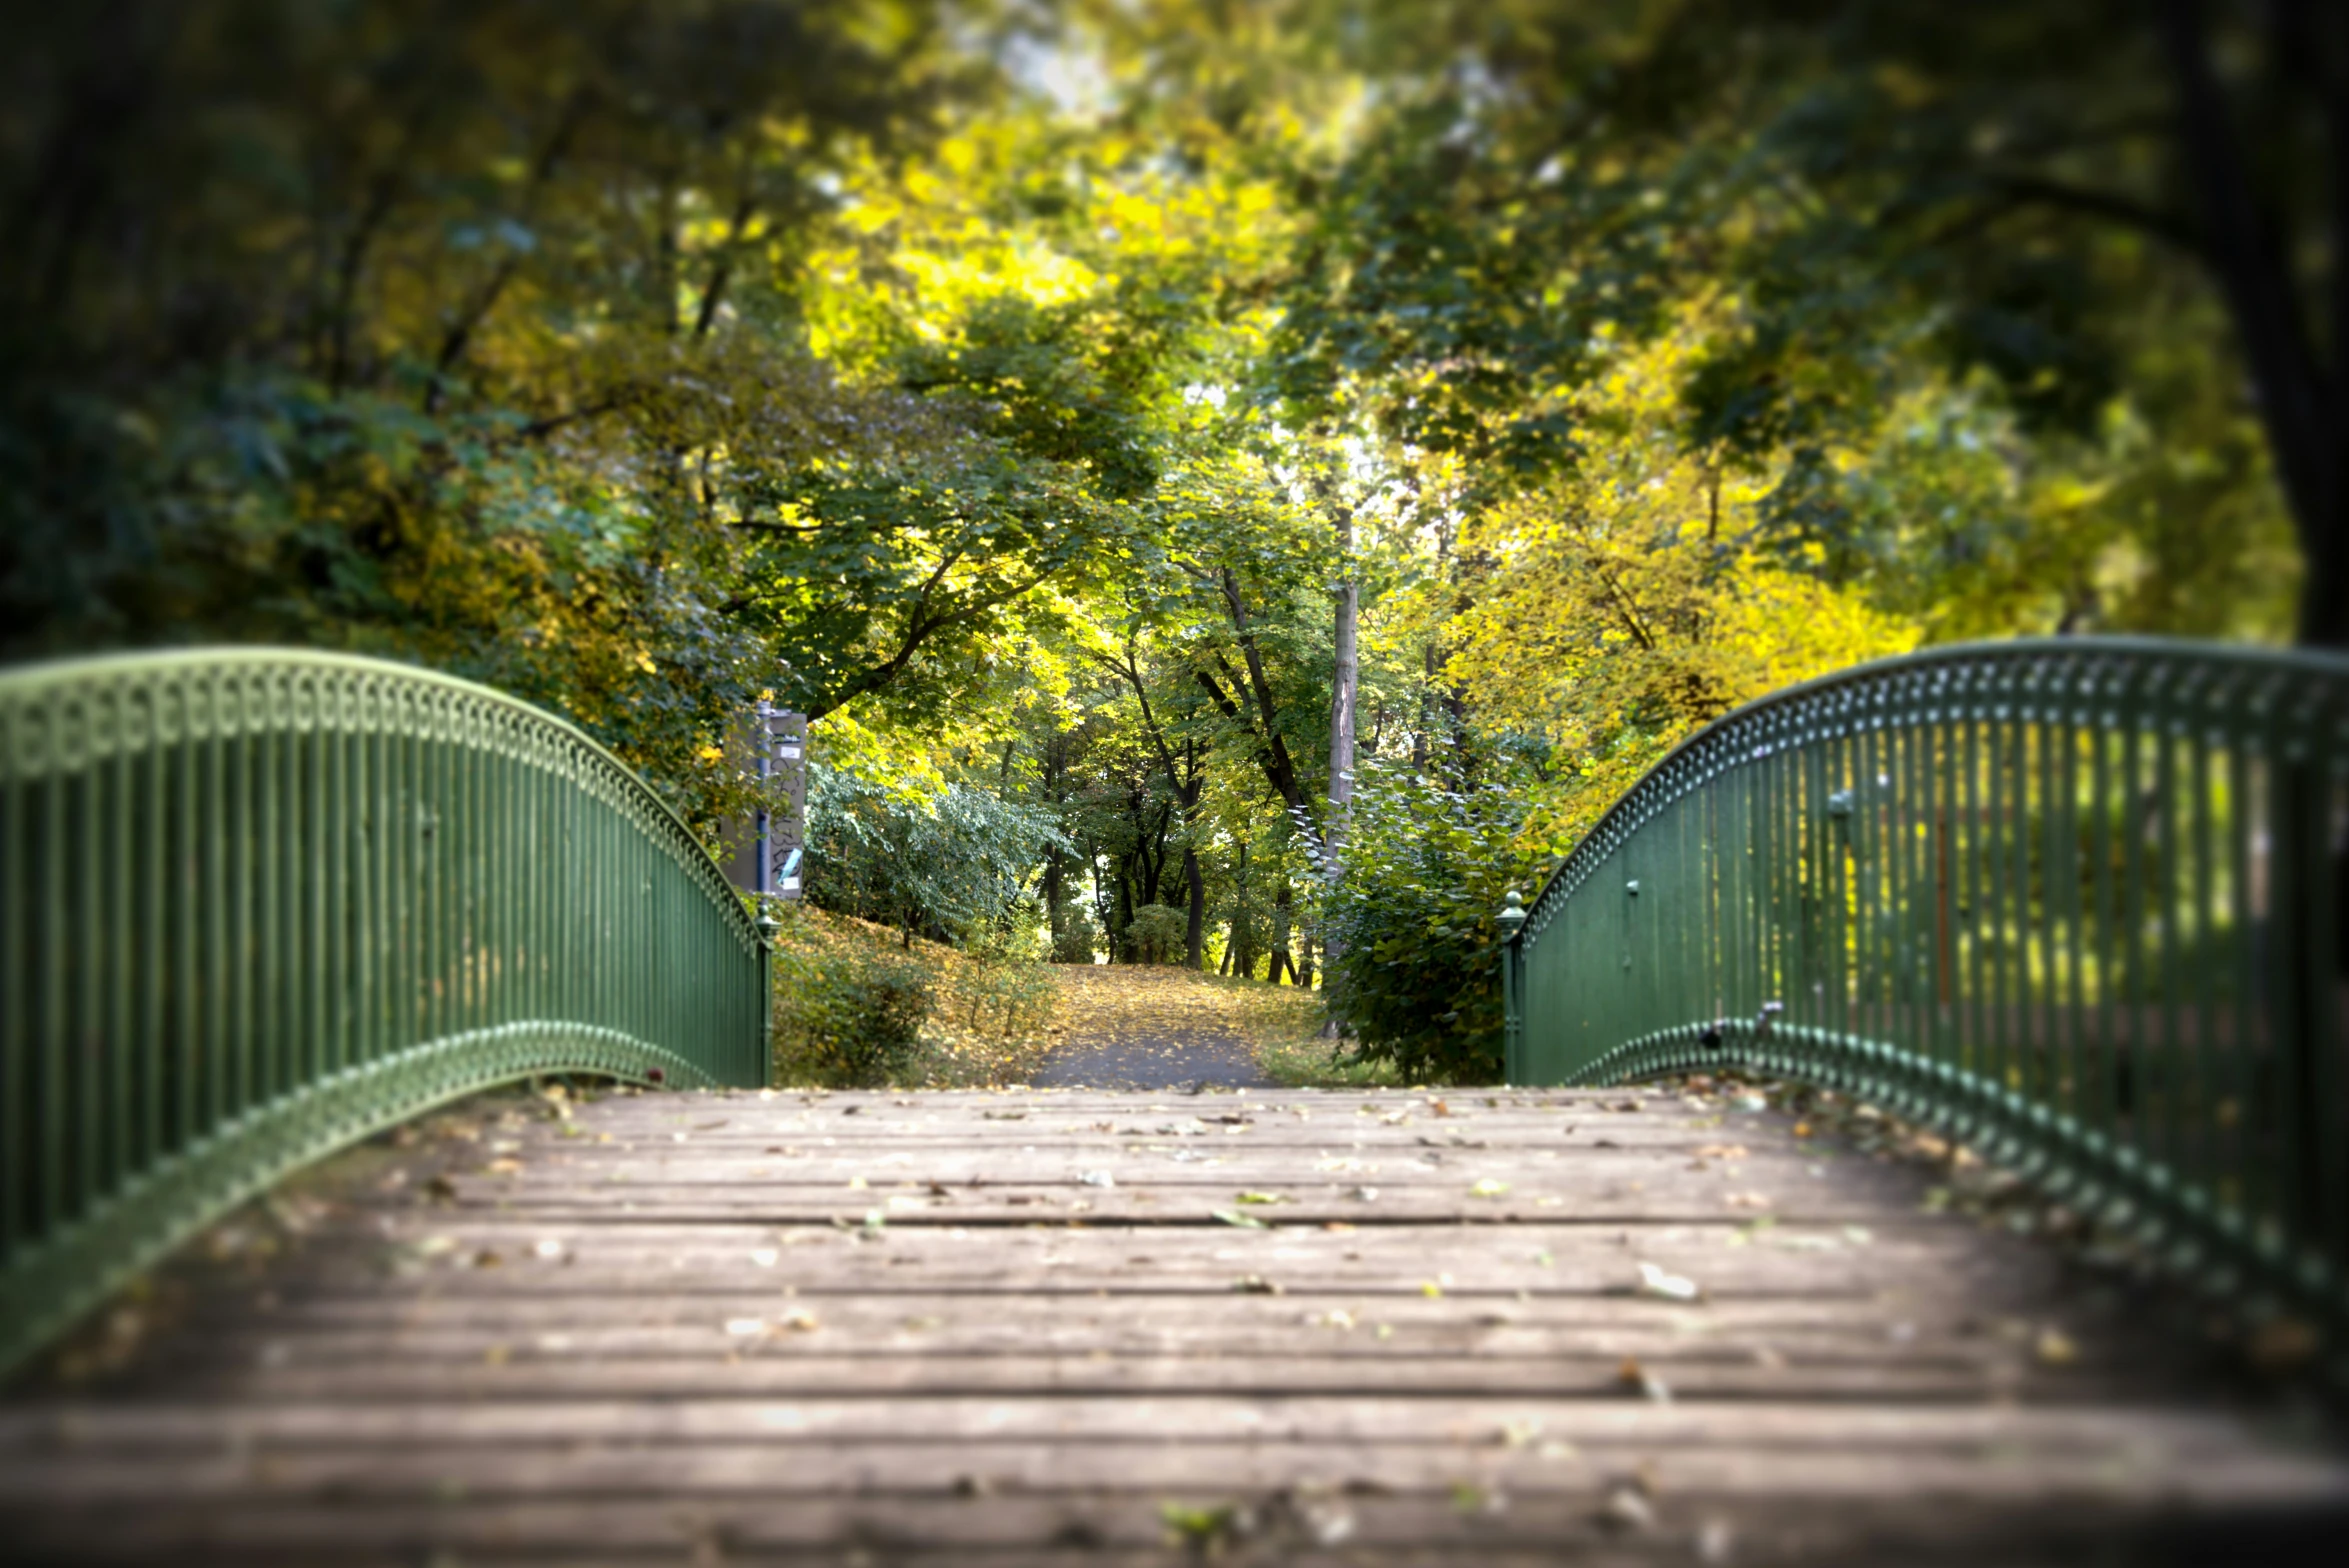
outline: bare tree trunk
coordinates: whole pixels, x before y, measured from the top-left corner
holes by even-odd
[[[1284,873],[1278,883],[1274,904],[1273,954],[1267,977],[1269,982],[1278,983],[1286,969],[1292,985],[1298,983],[1298,970],[1291,952],[1293,891]]]
[[[2332,31],[2315,35],[2304,25],[2320,11],[2294,4],[2277,9],[2299,24],[2305,40],[2296,67],[2316,82],[2334,171],[2331,210],[2334,362],[2327,368],[2301,304],[2284,226],[2260,197],[2253,163],[2239,142],[2214,63],[2201,0],[2164,0],[2159,14],[2177,96],[2182,165],[2199,203],[2203,254],[2221,289],[2257,390],[2257,406],[2294,519],[2305,563],[2298,633],[2303,644],[2349,647],[2349,485],[2344,482],[2343,431],[2349,415],[2341,389],[2349,371],[2339,356],[2349,352],[2349,270],[2339,251],[2349,232],[2349,105],[2348,26],[2337,13],[2326,18]],[[2267,90],[2281,94],[2291,84],[2270,79]]]
[[[1341,576],[1336,592],[1332,710],[1327,796],[1329,807],[1323,842],[1325,877],[1334,884],[1342,869],[1346,812],[1353,791],[1358,681],[1357,629],[1360,588],[1352,576],[1353,509],[1342,505],[1335,509],[1335,526]],[[1324,935],[1324,976],[1332,976],[1343,947],[1326,931]]]
[[[1205,971],[1204,948],[1206,894],[1203,872],[1196,848],[1185,846],[1183,868],[1188,890],[1188,914],[1186,930],[1186,966],[1194,970]]]

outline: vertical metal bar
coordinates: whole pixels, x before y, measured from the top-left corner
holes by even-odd
[[[265,696],[259,726],[253,740],[259,799],[258,876],[259,920],[255,953],[259,1031],[255,1099],[272,1100],[291,1084],[291,1043],[287,1004],[291,970],[299,963],[288,963],[289,919],[283,896],[289,845],[294,840],[284,781],[288,737],[281,730],[283,693],[277,681],[264,675],[257,682]]]
[[[1884,793],[1876,786],[1877,738],[1873,727],[1862,719],[1849,743],[1851,806],[1846,822],[1851,882],[1850,908],[1852,997],[1846,1004],[1845,1032],[1862,1037],[1872,1036],[1882,971],[1876,950],[1880,932],[1881,848],[1875,821]]]
[[[1982,886],[1984,897],[1984,962],[1986,974],[1984,1051],[1986,1071],[2002,1089],[2012,1088],[2013,1074],[2010,1056],[2009,938],[2012,922],[2009,904],[2009,863],[2008,854],[2011,775],[2007,724],[1997,709],[1984,720],[1984,814],[1979,824]]]
[[[2220,1161],[2229,1178],[2229,1190],[2220,1194],[2220,1204],[2245,1218],[2256,1213],[2264,1195],[2257,1189],[2256,1162],[2248,1157],[2254,1112],[2252,1069],[2255,1040],[2253,1010],[2257,981],[2253,935],[2257,917],[2253,901],[2254,834],[2257,822],[2252,782],[2252,743],[2239,728],[2230,735],[2227,755],[2229,888],[2228,899],[2231,1004],[2226,1015],[2224,1102],[2217,1118],[2225,1138]]]
[[[2056,892],[2062,939],[2062,988],[2059,1001],[2051,991],[2051,1004],[2060,1014],[2062,1026],[2052,1042],[2059,1061],[2057,1106],[2078,1124],[2084,1104],[2083,1065],[2086,1047],[2084,1017],[2087,1007],[2079,822],[2079,753],[2082,737],[2074,717],[2069,712],[2050,730],[2059,752],[2054,819],[2054,855],[2049,874]]]
[[[27,801],[36,786],[31,775],[31,746],[21,727],[43,723],[24,705],[0,705],[0,1255],[12,1256],[38,1229],[33,1203],[39,1155],[29,1115],[36,1086],[31,1020],[37,1003],[40,937],[33,904],[29,863],[35,849]]]
[[[2069,808],[2056,797],[2057,766],[2055,752],[2060,730],[2060,717],[2047,706],[2041,706],[2030,729],[2036,764],[2035,795],[2038,815],[2036,909],[2031,922],[2038,956],[2031,978],[2031,1038],[2033,1066],[2029,1079],[2033,1100],[2042,1106],[2058,1103],[2064,1067],[2059,1059],[2058,1012],[2062,990],[2059,945],[2062,902],[2059,887],[2061,822]],[[2042,693],[2041,703],[2052,703],[2052,695]]]
[[[2183,1068],[2182,1010],[2180,995],[2180,927],[2185,898],[2178,815],[2177,741],[2166,727],[2154,735],[2158,784],[2156,798],[2159,861],[2161,1029],[2159,1056],[2162,1100],[2161,1143],[2164,1159],[2176,1166],[2184,1155],[2186,1090]]]
[[[348,1063],[348,1003],[351,957],[347,947],[348,917],[354,890],[348,862],[349,774],[338,678],[329,676],[320,678],[312,748],[320,798],[313,826],[313,863],[318,866],[312,903],[313,942],[319,955],[319,971],[312,981],[311,1027],[317,1041],[316,1054],[320,1076],[341,1071]]]
[[[2190,776],[2190,822],[2194,935],[2191,1089],[2185,1104],[2191,1123],[2191,1154],[2185,1168],[2199,1186],[2214,1192],[2221,1173],[2216,1142],[2220,1129],[2213,1038],[2218,1013],[2213,984],[2222,951],[2216,916],[2214,813],[2210,749],[2204,734],[2198,732],[2186,738]]]
[[[351,871],[348,959],[349,1032],[348,1061],[359,1066],[373,1061],[377,1048],[377,949],[383,881],[380,860],[380,705],[368,681],[355,681],[349,704],[351,714],[349,807],[345,825]]]
[[[2121,738],[2122,821],[2121,920],[2122,1041],[2115,1065],[2117,1116],[2126,1120],[2123,1132],[2128,1144],[2140,1154],[2153,1154],[2157,1144],[2151,1134],[2149,1060],[2153,1031],[2147,1027],[2156,991],[2144,957],[2147,877],[2145,843],[2151,815],[2145,785],[2145,716],[2141,710],[2128,714]]]
[[[106,1147],[110,1078],[105,1023],[105,980],[102,954],[105,938],[103,915],[105,882],[102,854],[110,817],[105,805],[107,775],[86,728],[96,717],[86,707],[83,713],[85,760],[71,775],[66,832],[76,869],[67,889],[73,913],[68,923],[83,960],[68,967],[81,983],[68,1004],[71,1032],[67,1049],[67,1072],[74,1112],[70,1214],[85,1213],[102,1192],[101,1163]]]
[[[2092,765],[2091,784],[2090,847],[2095,887],[2094,933],[2095,995],[2094,1038],[2090,1103],[2093,1129],[2109,1138],[2116,1126],[2122,983],[2120,921],[2114,862],[2123,846],[2115,840],[2125,837],[2126,798],[2114,792],[2111,757],[2115,742],[2105,714],[2093,714],[2090,736]]]
[[[2349,1254],[2349,1096],[2349,1063],[2344,1062],[2343,984],[2342,875],[2349,848],[2349,803],[2338,746],[2341,731],[2336,727],[2305,764],[2311,779],[2303,841],[2313,848],[2308,869],[2308,943],[2303,952],[2302,981],[2310,993],[2306,1031],[2311,1056],[2310,1097],[2315,1154],[2312,1190],[2319,1206],[2316,1228],[2321,1253],[2339,1269]],[[2303,719],[2303,730],[2316,730],[2313,719]]]
[[[145,684],[145,719],[141,760],[143,821],[129,858],[148,879],[145,896],[135,896],[141,929],[136,948],[145,978],[139,987],[142,1100],[138,1159],[142,1167],[158,1159],[166,1149],[167,1099],[171,1087],[170,1046],[165,1022],[171,972],[164,911],[176,883],[168,831],[170,763],[181,746],[166,746],[164,705],[169,699],[159,680]]]
[[[1959,1059],[1958,883],[1959,867],[1952,843],[1957,813],[1957,741],[1946,709],[1936,707],[1936,716],[1926,729],[1922,761],[1926,783],[1927,857],[1933,889],[1931,979],[1928,998],[1935,1059],[1953,1067]]]
[[[1960,722],[1962,809],[1959,816],[1962,922],[1961,927],[1965,967],[1965,1001],[1961,1011],[1964,1037],[1961,1060],[1966,1071],[1997,1079],[1997,1064],[1989,1047],[1986,1009],[1990,998],[1983,929],[1991,914],[1983,842],[1985,821],[1991,811],[1983,771],[1982,723],[1978,709],[1968,709]]]

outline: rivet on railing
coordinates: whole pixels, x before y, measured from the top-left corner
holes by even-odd
[[[1640,883],[1636,878],[1626,882],[1625,889],[1628,895],[1637,896],[1640,891]]]

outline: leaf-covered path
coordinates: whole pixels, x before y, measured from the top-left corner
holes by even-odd
[[[339,1160],[202,1240],[0,1403],[0,1555],[33,1559],[264,1564],[563,1562],[1446,1564],[2327,1560],[2349,1509],[2349,1466],[2237,1405],[2130,1291],[2073,1271],[2055,1251],[1925,1202],[1927,1178],[1737,1096],[1533,1091],[1429,1094],[1284,1091],[1188,1096],[1088,1092],[621,1095],[576,1108],[518,1097],[469,1105]]]
[[[1033,1080],[1040,1086],[1133,1090],[1270,1087],[1236,1011],[1237,992],[1195,973],[1169,966],[1057,966],[1051,971],[1061,990],[1060,1018],[1064,1032]]]

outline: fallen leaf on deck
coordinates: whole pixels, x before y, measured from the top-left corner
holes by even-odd
[[[1258,1275],[1250,1274],[1235,1280],[1231,1288],[1235,1293],[1268,1295],[1279,1295],[1283,1293],[1281,1286]]]
[[[1252,1190],[1237,1193],[1237,1202],[1246,1205],[1268,1205],[1289,1202],[1287,1198],[1279,1194]]]
[[[1654,1403],[1669,1404],[1672,1397],[1668,1386],[1658,1377],[1644,1369],[1635,1357],[1625,1357],[1618,1368],[1617,1382],[1628,1391],[1637,1393]]]
[[[2051,1326],[2042,1330],[2037,1339],[2035,1349],[2037,1357],[2042,1363],[2050,1365],[2067,1365],[2077,1360],[2079,1352],[2076,1343],[2059,1329]]]
[[[1264,1222],[1253,1217],[1231,1209],[1217,1209],[1212,1211],[1212,1217],[1225,1224],[1241,1228],[1264,1229],[1270,1228]]]
[[[1080,1184],[1101,1188],[1114,1188],[1116,1184],[1113,1174],[1106,1171],[1089,1171],[1081,1174],[1079,1178]]]
[[[1699,1299],[1702,1293],[1700,1287],[1691,1279],[1670,1273],[1658,1265],[1647,1261],[1641,1261],[1638,1265],[1641,1277],[1640,1294],[1676,1301],[1693,1301]]]
[[[1597,1516],[1601,1527],[1620,1533],[1647,1529],[1654,1523],[1654,1515],[1651,1505],[1634,1486],[1619,1485],[1611,1489]]]

